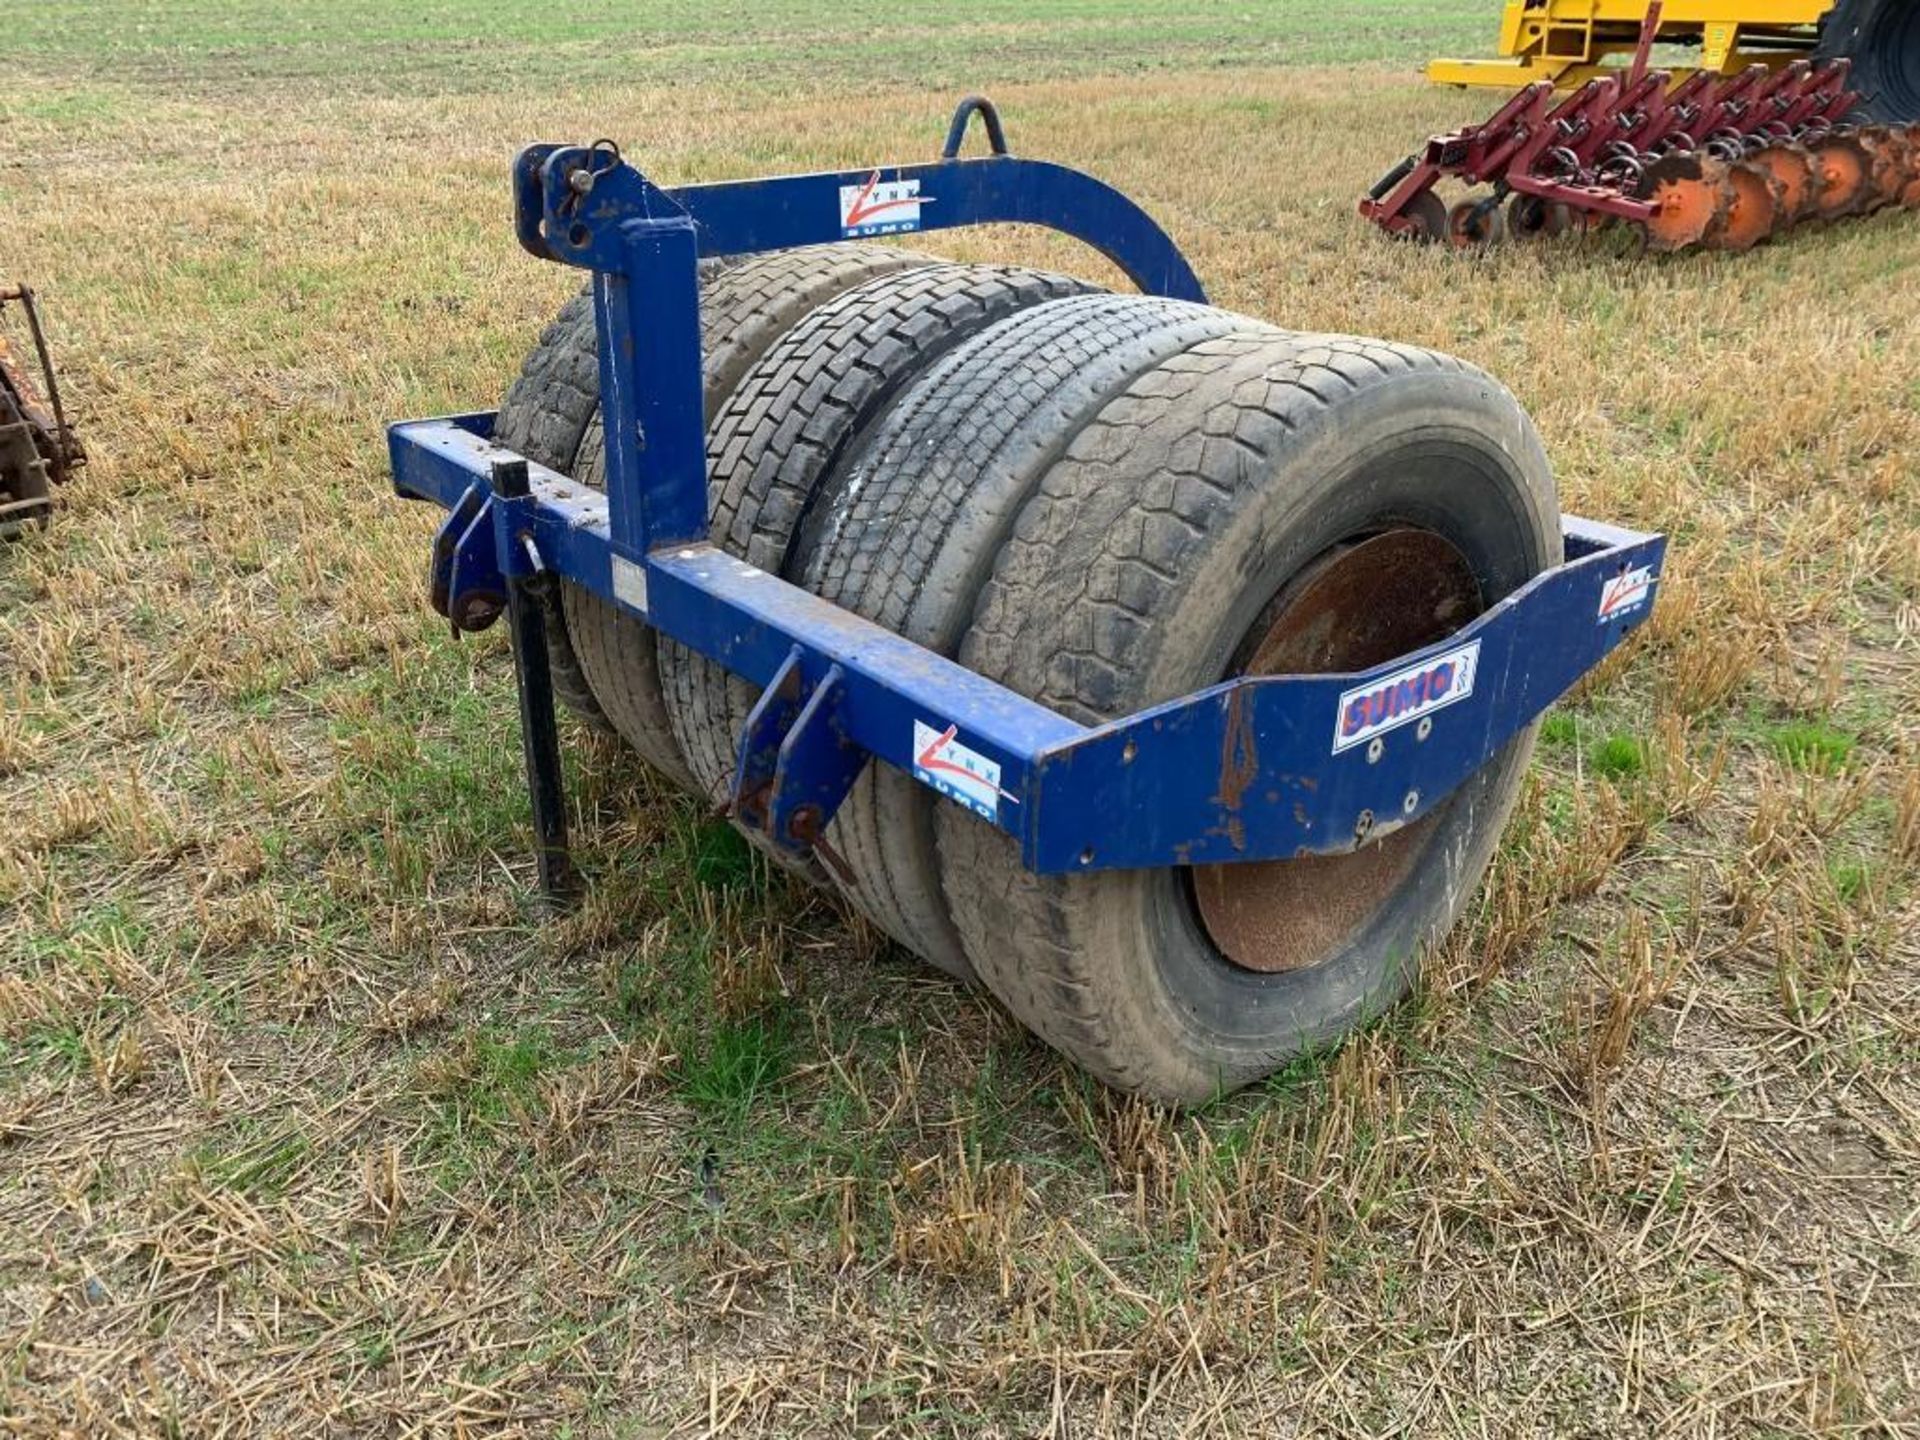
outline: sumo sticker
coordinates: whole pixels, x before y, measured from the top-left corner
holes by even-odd
[[[1336,754],[1471,696],[1480,649],[1478,640],[1391,674],[1383,680],[1343,692],[1339,701],[1333,749]]]

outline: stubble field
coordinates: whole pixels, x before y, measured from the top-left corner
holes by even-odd
[[[1492,40],[1490,4],[978,4],[951,22],[902,3],[626,6],[463,0],[427,7],[95,3],[26,3],[0,95],[0,273],[40,287],[92,460],[51,530],[0,555],[0,1426],[15,1435],[1888,1435],[1920,1426],[1920,986],[1912,885],[1920,848],[1920,216],[1890,213],[1737,257],[1631,262],[1592,242],[1464,257],[1384,244],[1351,215],[1354,196],[1420,136],[1486,106],[1421,85],[1418,61]],[[1669,582],[1647,634],[1550,717],[1528,794],[1481,899],[1408,1004],[1340,1049],[1186,1118],[1116,1099],[1062,1064],[987,1000],[925,971],[823,899],[791,888],[616,747],[570,725],[564,738],[585,904],[557,923],[534,900],[508,655],[499,633],[457,643],[424,604],[429,515],[386,490],[383,421],[492,405],[573,278],[513,246],[505,165],[529,139],[612,137],[659,179],[701,179],[929,155],[956,93],[980,87],[1001,102],[1016,150],[1083,166],[1135,195],[1183,242],[1216,302],[1293,328],[1371,333],[1454,351],[1501,376],[1535,415],[1571,512],[1671,533]],[[1112,276],[1068,244],[1017,232],[934,237],[928,249]]]

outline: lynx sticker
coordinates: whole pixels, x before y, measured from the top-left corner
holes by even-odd
[[[862,184],[838,187],[842,234],[849,239],[915,231],[921,228],[920,208],[925,202],[920,195],[920,180],[910,179],[882,182],[877,170]]]
[[[1000,764],[956,741],[957,727],[949,725],[942,731],[916,720],[913,729],[913,776],[989,820],[996,820],[1001,798],[1018,804],[1018,800],[1000,789]]]
[[[1336,754],[1471,696],[1481,647],[1478,639],[1365,686],[1343,692],[1339,701],[1333,750]]]
[[[1642,566],[1626,570],[1607,580],[1602,590],[1597,617],[1602,622],[1615,619],[1639,609],[1647,604],[1654,582],[1650,567]]]

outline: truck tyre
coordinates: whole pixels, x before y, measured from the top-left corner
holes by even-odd
[[[1086,724],[1105,722],[1243,673],[1340,672],[1368,667],[1440,639],[1559,559],[1562,541],[1549,467],[1531,423],[1496,381],[1450,358],[1370,339],[1245,334],[1200,343],[1145,372],[1083,428],[1023,509],[959,650],[962,663]],[[1037,1034],[1112,1085],[1188,1105],[1253,1081],[1383,1009],[1409,986],[1424,947],[1444,933],[1475,890],[1512,807],[1533,745],[1529,729],[1431,814],[1351,854],[1241,865],[1040,875],[1025,870],[1013,839],[955,804],[935,812],[943,889],[967,953],[983,981]],[[1092,846],[1101,817],[1087,817]]]
[[[1024,499],[1085,423],[1139,373],[1198,342],[1256,324],[1211,307],[1137,295],[1092,294],[1051,301],[1002,320],[932,366],[821,488],[798,546],[795,579],[803,587],[943,655],[952,656],[972,616],[976,599]],[[941,890],[934,834],[935,793],[894,768],[870,763],[839,811],[827,836],[848,871],[835,879],[847,896],[895,940],[947,973],[970,978],[972,970]]]
[[[1865,97],[1855,118],[1889,124],[1910,124],[1920,120],[1920,7],[1911,0],[1838,0],[1822,19],[1819,52],[1823,58],[1847,58],[1853,62],[1851,85]]]
[[[701,318],[707,421],[743,375],[787,328],[827,299],[878,275],[932,262],[916,252],[872,244],[838,244],[700,262]],[[664,744],[650,633],[640,622],[582,588],[564,584],[547,605],[547,636],[556,696],[598,728],[618,732],[659,770],[684,784],[686,771],[671,744]],[[598,489],[604,488],[604,457],[598,423],[600,384],[594,311],[590,286],[567,300],[525,362],[496,416],[495,439],[507,449]]]
[[[904,389],[949,351],[1015,311],[1091,288],[1067,277],[1007,266],[942,264],[871,280],[817,309],[782,337],[740,383],[709,429],[712,540],[719,548],[790,580],[790,551],[820,486],[858,440]],[[700,794],[717,800],[729,791],[738,736],[758,695],[753,686],[669,639],[659,645],[661,674],[674,731]]]

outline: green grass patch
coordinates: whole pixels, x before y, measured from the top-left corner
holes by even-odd
[[[1590,762],[1597,773],[1610,779],[1621,779],[1640,774],[1644,770],[1646,761],[1645,743],[1636,737],[1625,735],[1612,735],[1603,740],[1593,749]]]
[[[484,1122],[499,1122],[509,1117],[515,1101],[528,1099],[547,1070],[566,1061],[544,1030],[533,1026],[510,1032],[484,1026],[457,1037],[448,1047],[422,1061],[418,1070],[424,1089],[437,1100],[465,1116]]]
[[[186,87],[314,82],[379,92],[429,80],[436,89],[466,91],[516,83],[527,93],[594,82],[682,86],[711,81],[774,84],[802,77],[856,79],[863,90],[887,85],[948,87],[1013,75],[1028,79],[1202,66],[1391,62],[1485,45],[1497,21],[1483,0],[1372,0],[1364,20],[1312,0],[1271,0],[1256,6],[1223,7],[1204,0],[1165,0],[1145,7],[1128,0],[984,0],[936,15],[912,0],[763,0],[752,6],[645,0],[611,7],[600,0],[448,0],[428,6],[395,6],[382,0],[335,0],[325,5],[259,0],[244,5],[178,0],[160,18],[150,0],[92,0],[79,26],[69,0],[20,0],[8,9],[11,58],[31,71],[51,69],[91,82],[72,103],[35,95],[8,108],[86,115],[104,103],[93,80]]]
[[[1771,728],[1766,737],[1767,745],[1792,767],[1817,773],[1829,773],[1845,766],[1858,741],[1851,733],[1829,726],[1812,722],[1790,722]]]
[[[719,822],[705,822],[693,827],[688,844],[689,869],[697,885],[726,892],[756,891],[764,888],[763,865],[747,840],[731,825]]]
[[[717,1028],[694,1057],[682,1063],[679,1077],[680,1089],[691,1104],[719,1118],[738,1119],[781,1087],[789,1072],[795,1045],[784,1016],[759,1016]]]
[[[1561,710],[1555,710],[1547,715],[1542,723],[1540,734],[1542,742],[1551,746],[1569,746],[1577,744],[1579,730],[1577,718],[1571,713]]]

